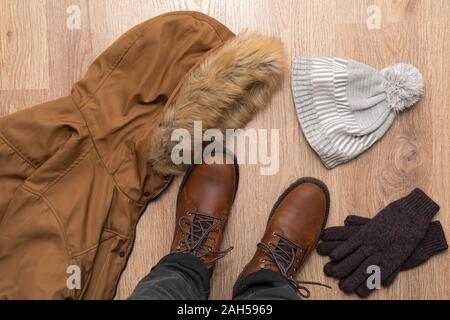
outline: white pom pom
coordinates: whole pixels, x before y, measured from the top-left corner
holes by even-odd
[[[422,75],[418,69],[409,64],[397,64],[386,68],[381,71],[381,73],[385,79],[385,88],[387,93],[390,106],[396,113],[400,112],[416,103],[420,98],[423,93],[423,87],[424,87]]]

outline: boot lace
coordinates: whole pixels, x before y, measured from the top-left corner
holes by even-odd
[[[180,217],[178,224],[182,232],[184,240],[180,240],[180,245],[177,251],[183,253],[189,253],[205,261],[206,257],[213,257],[206,262],[208,263],[212,263],[222,258],[234,248],[232,247],[222,251],[214,251],[212,247],[205,244],[209,240],[217,241],[215,238],[210,236],[211,232],[219,231],[218,226],[224,220],[222,219],[194,212],[188,212],[188,215],[194,215],[194,218],[191,222],[187,216]],[[182,230],[185,225],[189,225],[189,231],[186,232]]]
[[[271,265],[275,265],[283,276],[294,286],[301,297],[306,299],[310,297],[310,292],[308,288],[303,285],[316,285],[325,287],[331,289],[330,286],[317,282],[295,280],[292,275],[288,275],[288,271],[292,268],[295,273],[296,268],[294,265],[296,261],[296,254],[298,247],[297,245],[285,237],[276,233],[272,235],[277,235],[280,239],[277,245],[276,245],[271,242],[268,245],[264,243],[259,243],[258,247],[267,255],[268,259],[261,262],[267,262],[266,266]]]

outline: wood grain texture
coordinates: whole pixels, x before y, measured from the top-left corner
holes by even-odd
[[[348,212],[370,217],[391,201],[407,193],[414,187],[421,187],[441,205],[438,217],[448,235],[450,231],[450,173],[450,92],[450,0],[372,0],[250,0],[158,1],[136,0],[0,0],[0,116],[70,93],[71,86],[86,70],[95,57],[119,36],[137,23],[162,13],[177,10],[195,10],[211,15],[236,32],[248,29],[280,37],[285,43],[290,56],[334,56],[350,58],[381,68],[397,62],[408,62],[417,66],[423,73],[426,85],[426,94],[417,106],[399,116],[385,137],[360,157],[331,171],[325,168],[307,144],[299,128],[290,91],[288,74],[282,90],[274,98],[268,110],[257,117],[248,127],[280,129],[280,172],[274,176],[260,176],[258,165],[243,165],[238,193],[226,233],[223,247],[234,245],[234,251],[218,263],[212,282],[212,299],[230,298],[234,281],[244,265],[250,259],[263,232],[269,211],[280,193],[293,181],[302,176],[314,176],[328,183],[332,199],[329,226],[341,224]],[[116,299],[126,299],[139,280],[168,252],[175,225],[175,199],[180,180],[179,178],[158,201],[150,205],[139,223],[135,248],[120,282]],[[382,290],[371,296],[372,299],[450,299],[450,254],[443,254],[414,270],[400,274],[392,288]],[[319,281],[333,286],[333,290],[311,287],[312,299],[352,299],[338,290],[336,282],[324,276],[322,269],[326,259],[314,254],[304,267],[298,279]],[[67,6],[77,4],[81,8],[82,22],[81,30],[68,30],[66,26]],[[382,18],[381,29],[367,30],[368,6],[374,4],[381,8]]]

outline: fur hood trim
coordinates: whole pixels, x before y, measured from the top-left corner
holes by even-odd
[[[166,108],[162,116],[161,124],[157,130],[149,139],[149,163],[153,169],[163,175],[181,174],[187,169],[184,165],[177,166],[171,160],[172,149],[179,142],[171,141],[172,131],[178,128],[187,129],[193,138],[194,121],[202,121],[203,130],[214,128],[220,129],[224,134],[226,129],[242,128],[261,110],[267,106],[273,93],[281,86],[286,68],[286,55],[282,42],[276,38],[263,36],[252,32],[243,32],[227,42],[218,50],[205,58],[197,67],[190,71],[172,104]]]

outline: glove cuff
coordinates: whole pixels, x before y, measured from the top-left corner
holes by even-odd
[[[428,223],[439,210],[440,209],[439,205],[430,198],[420,189],[416,187],[410,194],[403,198],[399,200],[399,206],[408,213],[412,217],[414,221],[418,221],[420,223]]]
[[[439,221],[435,221],[430,224],[425,237],[422,243],[423,254],[427,259],[438,253],[448,249],[448,245],[446,239],[444,231]]]

